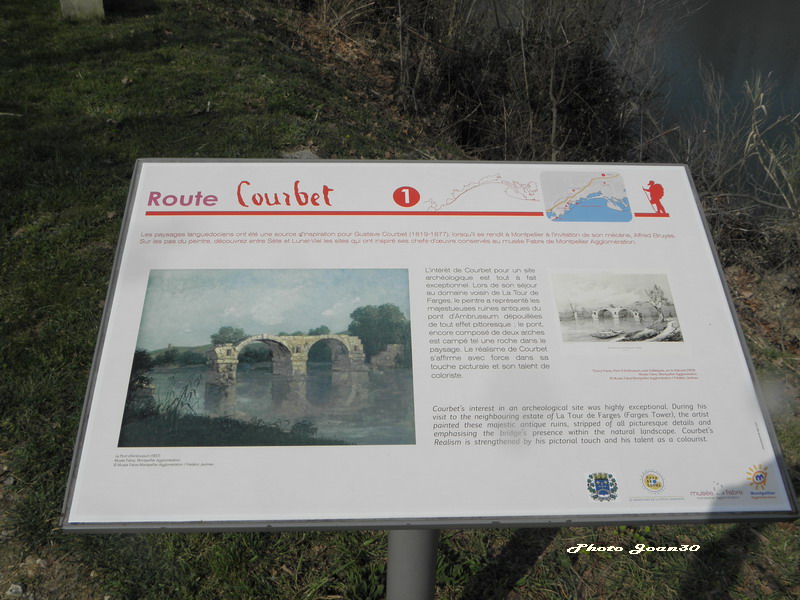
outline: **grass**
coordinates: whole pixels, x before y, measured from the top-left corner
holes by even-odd
[[[63,23],[55,0],[10,0],[0,4],[0,189],[0,402],[0,457],[15,481],[1,487],[0,506],[7,508],[8,545],[20,554],[0,577],[7,590],[6,573],[15,573],[40,598],[69,596],[47,595],[44,573],[15,570],[25,556],[46,556],[60,564],[71,564],[84,598],[144,599],[263,598],[381,598],[385,579],[387,533],[373,531],[73,536],[57,530],[57,523],[132,168],[138,157],[278,157],[281,152],[307,146],[326,158],[462,158],[455,147],[429,139],[425,124],[400,116],[387,102],[371,61],[354,47],[352,54],[332,53],[345,42],[317,37],[308,16],[258,0],[168,0],[106,3],[112,10],[102,23]],[[594,528],[453,530],[443,532],[437,568],[437,598],[787,598],[800,596],[800,529],[796,523]],[[774,382],[776,427],[797,487],[800,476],[800,420],[796,353],[759,337],[753,348],[758,363]],[[640,554],[566,553],[574,543],[611,545],[696,543],[701,553]]]

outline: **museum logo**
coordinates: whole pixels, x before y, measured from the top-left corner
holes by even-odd
[[[744,493],[741,489],[728,487],[719,482],[714,481],[711,489],[699,490],[690,490],[689,495],[695,499],[702,499],[718,501],[723,500],[740,500],[744,497]]]

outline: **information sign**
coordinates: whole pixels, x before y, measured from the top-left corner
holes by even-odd
[[[341,162],[141,160],[137,163],[94,364],[64,510],[63,527],[70,530],[395,527],[504,526],[791,518],[798,511],[688,172],[683,166],[448,162]]]

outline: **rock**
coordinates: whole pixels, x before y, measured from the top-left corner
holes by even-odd
[[[9,598],[19,598],[23,597],[24,593],[24,587],[20,584],[12,584],[6,592],[5,596]]]
[[[35,577],[37,571],[41,569],[42,565],[41,559],[33,555],[28,555],[30,556],[26,557],[21,566],[24,574],[28,577]]]
[[[403,350],[403,344],[388,344],[386,349],[373,356],[370,362],[370,366],[377,368],[391,368],[396,367],[399,358]]]
[[[284,152],[280,156],[285,159],[302,160],[318,160],[321,158],[311,150],[309,149],[302,148],[297,150]]]

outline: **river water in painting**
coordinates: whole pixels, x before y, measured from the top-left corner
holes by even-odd
[[[242,363],[237,367],[236,405],[225,415],[245,421],[257,419],[266,423],[278,423],[285,431],[298,422],[308,422],[317,429],[316,436],[352,444],[413,444],[415,440],[412,373],[410,369],[392,369],[355,372],[331,372],[329,365],[309,363],[307,376],[273,375],[270,363]],[[186,389],[191,397],[184,408],[185,412],[213,416],[206,410],[204,394],[207,366],[155,368],[150,373],[157,400],[163,404]]]

